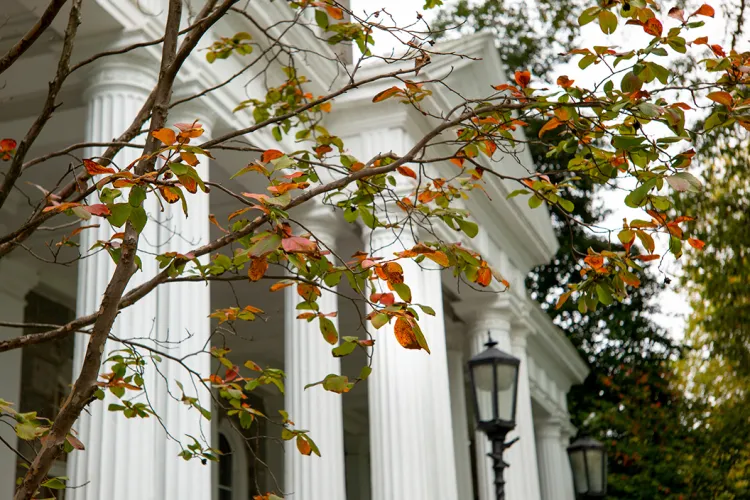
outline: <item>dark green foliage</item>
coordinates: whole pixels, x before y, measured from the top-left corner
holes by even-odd
[[[555,64],[560,61],[559,54],[572,48],[578,29],[577,16],[581,11],[582,0],[487,0],[483,2],[471,2],[467,0],[460,0],[439,14],[435,27],[439,32],[448,29],[451,36],[482,31],[488,31],[497,35],[499,52],[511,73],[518,69],[530,69],[535,77],[548,76]]]

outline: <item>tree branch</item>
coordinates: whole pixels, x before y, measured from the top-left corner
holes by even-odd
[[[52,0],[37,22],[32,27],[0,60],[0,74],[12,66],[14,62],[24,54],[47,29],[55,18],[67,0]]]

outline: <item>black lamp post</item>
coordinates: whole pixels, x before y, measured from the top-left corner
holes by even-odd
[[[488,349],[473,357],[468,361],[477,427],[484,432],[492,443],[492,452],[488,455],[493,459],[497,500],[505,500],[503,471],[509,465],[503,461],[503,452],[516,441],[506,443],[505,439],[508,433],[516,427],[516,403],[520,360],[496,348],[497,343],[490,338],[485,345]]]
[[[590,437],[584,437],[578,439],[569,446],[567,450],[572,470],[575,492],[577,500],[589,500],[605,498],[607,483],[607,460],[605,447],[602,443]]]

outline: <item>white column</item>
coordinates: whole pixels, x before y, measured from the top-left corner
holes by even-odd
[[[435,464],[436,444],[431,436],[434,428],[432,419],[442,417],[427,410],[426,403],[433,389],[428,354],[422,350],[408,350],[402,347],[395,338],[392,324],[388,324],[376,330],[367,324],[376,342],[373,350],[372,373],[368,379],[371,465],[372,500],[391,500],[395,498],[407,498],[415,500],[425,500],[437,498],[434,486],[437,472]],[[408,231],[396,232],[391,229],[379,228],[372,230],[365,228],[363,236],[367,253],[387,258],[393,258],[393,253],[414,247],[414,239]],[[401,262],[404,272],[404,280],[411,288],[413,301],[421,304],[423,295],[420,265],[410,260],[405,260]],[[435,337],[426,332],[428,343]],[[443,390],[448,390],[447,384]]]
[[[569,461],[567,450],[574,432],[564,425],[561,434],[561,439],[560,452],[562,456],[561,461],[562,465],[563,485],[563,494],[560,496],[561,500],[574,500],[575,494],[573,481],[572,470]]]
[[[72,485],[87,485],[68,492],[72,500],[93,500],[106,497],[115,500],[124,500],[135,497],[152,499],[156,464],[154,459],[156,431],[152,418],[143,422],[124,418],[122,414],[108,412],[107,406],[117,400],[109,394],[104,401],[91,403],[88,412],[83,413],[77,424],[80,439],[86,446],[86,451],[71,453],[68,463],[68,473]],[[86,129],[86,140],[91,142],[108,141],[118,137],[130,124],[155,83],[155,76],[146,65],[122,61],[99,65],[91,74],[85,96],[88,106]],[[104,291],[115,267],[113,261],[105,251],[80,261],[78,272],[77,315],[89,314],[98,309]],[[121,338],[153,335],[156,312],[156,301],[153,294],[120,314],[113,327],[112,333]],[[81,249],[87,249],[98,240],[108,240],[115,231],[103,220],[99,228],[86,230],[81,233]],[[74,378],[78,374],[87,346],[88,337],[77,333],[74,360]],[[142,152],[134,148],[125,148],[114,158],[114,164],[123,169],[138,157]],[[153,259],[142,256],[144,269],[132,278],[131,283],[142,281],[144,272],[152,275],[155,270]],[[156,225],[150,220],[141,238],[156,241]],[[105,147],[85,151],[85,158],[91,158],[102,153]],[[104,355],[121,346],[108,341]],[[126,202],[127,191],[124,198],[116,201]],[[149,381],[151,390],[156,381]],[[133,142],[144,141],[142,136]]]
[[[448,351],[448,357],[450,380],[451,408],[453,427],[453,437],[458,496],[459,499],[473,499],[473,486],[471,466],[469,428],[467,417],[465,386],[465,371],[466,361],[462,348]]]
[[[516,419],[517,423],[516,432],[520,439],[514,446],[520,454],[520,461],[523,466],[520,474],[513,474],[520,469],[510,469],[511,480],[517,478],[522,481],[524,487],[523,498],[531,500],[540,500],[539,476],[537,460],[536,444],[532,411],[529,378],[529,366],[527,354],[527,336],[531,333],[524,327],[513,327],[511,334],[511,342],[512,354],[520,360]]]
[[[543,500],[558,500],[565,497],[564,467],[566,464],[562,462],[562,455],[560,451],[561,435],[561,423],[559,419],[551,417],[538,421],[537,426],[537,435],[539,467]]]
[[[489,332],[497,344],[497,348],[507,353],[511,353],[511,313],[506,298],[500,298],[483,301],[481,297],[454,304],[454,310],[469,324],[470,354],[473,356],[484,351]],[[476,430],[475,438],[478,495],[480,500],[494,500],[496,496],[494,481],[493,461],[488,455],[492,450],[492,445],[483,432]],[[520,448],[517,443],[505,451],[504,458],[509,467],[505,471],[505,495],[507,500],[526,500],[524,483],[526,479],[524,472],[526,468],[523,462]],[[506,439],[511,440],[518,436],[516,431],[509,433]]]
[[[427,439],[434,443],[434,470],[431,474],[434,479],[436,490],[442,500],[457,500],[464,497],[458,497],[457,473],[458,473],[453,437],[454,422],[451,402],[450,381],[448,366],[447,348],[441,274],[441,266],[427,258],[419,264],[422,268],[421,275],[421,290],[414,294],[414,302],[424,304],[434,308],[435,316],[428,315],[417,308],[420,318],[419,324],[424,333],[431,352],[428,360],[431,389],[423,394],[426,410],[429,416],[425,423],[432,423]]]
[[[295,306],[304,300],[298,295],[296,286],[285,288],[285,335],[286,409],[296,428],[310,431],[310,436],[320,449],[321,457],[303,455],[297,450],[295,440],[288,441],[285,456],[285,492],[288,498],[295,500],[315,500],[320,499],[345,500],[345,495],[342,395],[329,392],[318,386],[305,390],[304,386],[324,379],[327,374],[340,374],[340,360],[332,356],[332,346],[325,341],[320,331],[318,319],[310,322],[296,318],[300,312]],[[328,207],[312,206],[303,218],[293,214],[321,243],[321,248],[329,247],[335,251],[337,234],[335,229],[337,221]],[[338,310],[337,294],[321,289],[322,294],[317,301],[321,313],[327,314]],[[303,234],[305,230],[293,225],[294,234]],[[331,317],[331,321],[338,327],[338,317]],[[331,254],[328,259],[335,262],[335,258]]]
[[[8,322],[20,323],[24,322],[26,299],[26,295],[38,282],[38,277],[35,270],[10,258],[5,258],[0,263],[0,320]],[[18,411],[20,407],[20,397],[22,358],[22,349],[15,349],[0,354],[0,399],[13,404],[12,408]],[[11,500],[15,488],[17,455],[10,449],[0,442],[0,500]],[[0,437],[16,449],[18,440],[13,427],[2,424],[0,428]],[[18,328],[0,327],[0,340],[6,340],[23,335],[24,331]]]
[[[163,498],[210,499],[212,494],[211,467],[205,466],[197,459],[186,461],[177,456],[192,441],[186,436],[195,436],[204,447],[213,444],[211,424],[195,409],[186,406],[169,395],[167,391],[179,398],[181,393],[176,381],[182,382],[187,396],[199,398],[199,404],[210,411],[212,407],[211,395],[178,363],[165,359],[159,366],[167,381],[157,380],[156,396],[159,406],[158,410],[169,433],[181,443],[171,439],[160,428],[156,438],[165,445],[156,447],[163,478],[156,481],[162,489]],[[182,282],[160,286],[156,291],[157,311],[157,336],[164,343],[162,349],[170,355],[185,359],[185,364],[197,373],[206,374],[211,373],[210,336],[211,288],[208,282]],[[175,252],[185,253],[210,241],[209,194],[199,189],[194,195],[183,189],[188,205],[188,217],[185,216],[181,203],[166,204],[161,214],[153,207],[160,223],[153,225],[157,228],[156,253]],[[215,118],[200,106],[187,104],[171,111],[168,117],[167,126],[176,130],[173,124],[200,122],[205,134],[191,141],[193,145],[209,140]],[[195,167],[202,180],[209,181],[209,157],[198,155],[200,163]],[[204,264],[208,261],[207,256],[202,259]]]
[[[155,362],[146,350],[138,350],[146,358],[145,393],[137,399],[150,405],[157,411],[172,438],[168,437],[160,422],[155,417],[127,419],[121,414],[107,411],[107,406],[117,400],[109,394],[104,402],[94,402],[76,425],[87,451],[72,453],[68,467],[72,485],[87,485],[67,492],[73,500],[93,500],[108,498],[113,500],[152,499],[176,496],[183,498],[211,498],[211,468],[195,460],[186,462],[177,456],[180,446],[174,440],[179,440],[183,446],[192,442],[186,435],[194,435],[204,446],[211,443],[211,425],[196,411],[179,402],[181,393],[174,382],[183,382],[187,396],[202,398],[205,407],[210,408],[207,396],[181,367],[166,359],[159,363],[160,376],[154,369]],[[138,338],[141,343],[156,346],[156,341],[169,340],[169,344],[159,344],[158,349],[177,357],[208,347],[210,301],[209,290],[203,283],[165,285],[120,314],[111,332],[119,338]],[[116,60],[99,66],[91,76],[85,96],[88,103],[86,141],[107,141],[117,137],[128,127],[155,83],[155,70],[145,61]],[[140,237],[139,248],[143,268],[132,277],[129,289],[153,277],[160,270],[153,254],[172,250],[185,251],[208,240],[208,195],[202,194],[189,196],[190,219],[185,219],[180,209],[170,205],[162,214],[161,206],[152,194],[143,204],[149,219]],[[98,309],[102,294],[114,269],[114,264],[106,252],[82,260],[79,269],[77,312],[80,316]],[[82,232],[82,248],[88,248],[98,239],[108,240],[114,230],[104,221],[99,228]],[[113,159],[117,167],[124,168],[141,155],[140,149],[126,148]],[[75,367],[80,367],[87,345],[87,337],[81,335],[76,338]],[[190,367],[207,374],[211,364],[207,355],[190,358]],[[123,346],[108,341],[104,355]],[[87,159],[102,153],[102,149],[86,151]],[[123,196],[115,202],[128,202],[125,189]],[[143,143],[144,136],[133,141]]]

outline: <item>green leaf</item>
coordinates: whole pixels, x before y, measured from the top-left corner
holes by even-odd
[[[135,230],[139,233],[141,233],[145,226],[148,220],[147,215],[145,210],[141,205],[132,209],[129,219],[131,222]]]
[[[371,373],[373,369],[369,366],[364,366],[361,370],[359,377],[359,379],[363,380],[363,381],[367,379]]]
[[[315,19],[318,26],[324,30],[327,30],[329,26],[329,20],[328,16],[325,11],[321,10],[315,10]]]
[[[319,317],[319,324],[320,330],[324,338],[329,344],[334,345],[338,342],[338,333],[336,327],[332,321],[328,318],[324,317]]]
[[[107,205],[110,210],[110,214],[107,218],[110,223],[111,224],[116,227],[122,227],[128,219],[130,215],[132,208],[129,203],[119,203],[115,204]]]
[[[377,329],[381,328],[383,326],[388,323],[389,319],[389,318],[386,314],[382,313],[378,313],[372,318],[371,322],[373,326]]]
[[[130,191],[129,198],[129,204],[133,207],[139,207],[146,198],[146,193],[144,189],[139,186],[133,186]]]
[[[477,224],[471,221],[463,219],[457,219],[456,221],[458,224],[460,229],[470,238],[474,238],[478,233],[479,228]]]
[[[357,344],[353,342],[345,342],[339,346],[332,349],[332,353],[334,357],[340,357],[348,355],[352,353],[356,349]]]
[[[431,316],[435,316],[436,314],[435,310],[431,307],[424,305],[418,305],[418,306],[424,313],[429,315]]]
[[[606,305],[610,305],[614,302],[609,288],[606,284],[597,284],[596,289],[599,300],[602,304]]]
[[[265,232],[266,233],[261,233],[252,239],[252,244],[248,250],[248,254],[253,257],[260,257],[278,249],[281,244],[281,236],[275,233]]]
[[[338,393],[344,393],[349,391],[352,385],[349,382],[347,376],[343,376],[332,374],[328,374],[325,378],[322,383],[324,389],[331,392]]]
[[[67,488],[63,480],[68,478],[54,477],[43,482],[42,486],[50,489],[59,490],[63,490]]]
[[[602,31],[606,34],[611,34],[616,30],[618,22],[616,15],[608,10],[602,10],[599,14],[598,18],[600,27]]]
[[[643,183],[637,188],[630,193],[625,197],[625,204],[632,208],[636,208],[642,205],[644,201],[650,190],[656,186],[657,179],[653,178]]]
[[[579,25],[582,26],[588,24],[596,19],[599,13],[600,9],[599,7],[590,7],[583,11],[579,17],[578,20]]]
[[[537,208],[542,205],[543,201],[543,199],[537,195],[533,195],[535,196],[531,196],[528,200],[528,206],[533,209]]]
[[[398,283],[392,285],[394,290],[404,302],[411,302],[412,298],[411,290],[410,290],[409,286],[404,283]]]

